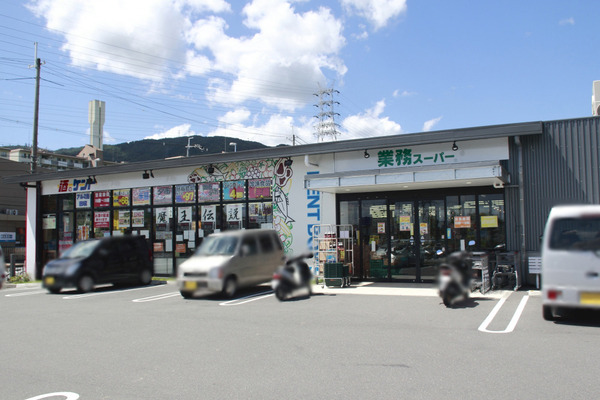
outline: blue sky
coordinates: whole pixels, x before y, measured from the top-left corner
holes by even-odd
[[[263,142],[268,145],[291,144],[293,134],[299,143],[316,143],[317,91],[333,87],[338,140],[520,122],[591,116],[592,81],[600,79],[600,54],[595,48],[600,1],[530,0],[526,1],[368,0],[295,1],[277,0],[231,1],[221,0],[105,0],[98,2],[75,0],[7,0],[0,2],[0,146],[31,144],[35,86],[34,42],[38,42],[38,56],[42,61],[38,145],[49,150],[89,144],[88,102],[95,99],[106,101],[105,145],[143,139],[194,135],[231,137]]]

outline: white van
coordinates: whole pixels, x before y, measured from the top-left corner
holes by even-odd
[[[239,288],[248,287],[269,281],[278,267],[284,264],[286,259],[282,244],[276,231],[267,229],[251,229],[247,230],[234,230],[212,234],[205,238],[193,256],[179,266],[177,276],[177,282],[181,295],[185,298],[189,298],[195,295],[220,292],[227,297],[233,297]]]
[[[561,311],[576,308],[591,308],[600,309],[600,205],[571,205],[569,206],[557,206],[552,209],[549,215],[544,232],[542,246],[542,277],[543,317],[547,320],[554,320]]]

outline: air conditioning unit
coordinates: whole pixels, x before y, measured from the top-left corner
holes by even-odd
[[[592,105],[592,115],[596,116],[600,116],[600,80],[598,81],[594,81],[593,84]]]

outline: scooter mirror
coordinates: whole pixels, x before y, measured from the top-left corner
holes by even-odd
[[[472,240],[468,242],[469,246],[471,246],[475,245],[476,242],[473,240]]]

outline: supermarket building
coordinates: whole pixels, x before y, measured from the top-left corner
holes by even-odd
[[[150,241],[157,275],[171,276],[209,233],[229,229],[276,228],[288,254],[312,249],[318,253],[314,267],[321,268],[324,261],[350,262],[354,280],[429,282],[436,278],[436,250],[452,251],[465,249],[491,253],[500,251],[512,255],[523,284],[535,283],[540,239],[549,210],[555,205],[569,203],[600,203],[600,117],[500,125],[273,148],[134,163],[86,169],[5,177],[5,183],[19,183],[27,189],[26,244],[28,274],[40,279],[44,263],[59,256],[75,242],[110,235],[132,234],[143,235]],[[320,247],[323,232],[335,232],[335,249]]]

